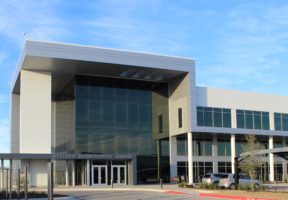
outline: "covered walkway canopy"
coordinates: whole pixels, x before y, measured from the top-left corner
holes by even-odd
[[[261,155],[270,154],[270,153],[278,156],[286,160],[288,160],[288,147],[280,147],[282,148],[266,149],[261,150],[257,150],[250,152],[245,152],[241,154],[240,155],[239,157],[241,158],[246,157],[252,155]]]

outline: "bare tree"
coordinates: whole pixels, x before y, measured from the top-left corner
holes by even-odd
[[[243,150],[243,152],[250,152],[250,153],[239,165],[240,169],[252,179],[255,179],[257,175],[257,168],[261,167],[261,156],[253,154],[253,152],[257,151],[258,150],[263,149],[263,146],[259,143],[257,142],[256,137],[255,135],[249,135],[251,134],[247,135],[246,134],[245,138],[247,141],[247,143],[246,144],[242,146]],[[252,180],[251,183],[251,190],[255,190]]]

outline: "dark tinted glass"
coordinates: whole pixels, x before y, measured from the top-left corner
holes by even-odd
[[[275,130],[282,130],[281,115],[280,113],[274,113],[274,120]]]
[[[218,108],[206,107],[197,107],[197,126],[219,127],[227,127],[227,128],[231,127],[231,110],[229,109]]]
[[[178,127],[181,128],[182,128],[182,108],[179,108],[178,111]]]
[[[204,126],[204,108],[202,107],[197,107],[197,126]]]
[[[204,110],[204,126],[209,126],[211,127],[213,125],[212,120],[212,108],[205,107]]]
[[[222,109],[218,108],[214,108],[213,111],[213,117],[214,123],[214,127],[222,127]]]
[[[262,125],[264,130],[270,130],[270,127],[269,114],[268,112],[262,112]]]
[[[253,129],[253,112],[251,111],[245,111],[245,120],[246,128],[249,129]]]
[[[245,128],[245,124],[244,111],[242,110],[238,110],[236,111],[237,117],[237,128]]]
[[[156,154],[156,144],[152,139],[152,103],[151,96],[153,83],[130,80],[122,80],[110,78],[105,78],[82,76],[76,76],[76,116],[75,153],[87,152],[103,154],[125,154],[130,153],[144,155],[152,155]]]
[[[231,110],[229,109],[223,109],[223,127],[231,128]]]
[[[257,112],[256,110],[254,113],[254,129],[262,129],[262,124],[261,117],[262,119],[261,112]]]
[[[282,117],[282,127],[283,131],[288,131],[288,114],[284,114],[283,112]]]

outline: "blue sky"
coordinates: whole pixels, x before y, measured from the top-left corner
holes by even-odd
[[[90,45],[164,54],[194,58],[196,62],[196,79],[197,85],[284,95],[288,95],[288,83],[287,79],[288,71],[288,2],[284,0],[236,0],[232,1],[222,0],[128,0],[87,0],[83,1],[31,0],[1,0],[0,5],[0,137],[0,152],[9,152],[9,109],[10,103],[9,90],[9,83],[12,77],[24,40],[23,31],[27,32],[30,39]]]

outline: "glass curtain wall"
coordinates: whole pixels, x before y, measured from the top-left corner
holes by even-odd
[[[83,76],[76,76],[76,77],[76,88],[75,92],[76,100],[76,118],[75,149],[76,153],[118,154],[136,154],[139,161],[137,165],[138,177],[143,177],[143,181],[157,177],[157,148],[156,143],[153,139],[152,135],[153,129],[153,109],[158,102],[153,101],[155,87],[157,90],[157,96],[162,88],[166,89],[163,93],[167,93],[167,84],[123,79]],[[166,113],[161,113],[163,116],[163,130],[168,131],[166,128],[167,124],[165,120]],[[167,107],[162,109],[168,112],[168,102]],[[162,150],[162,155],[165,155],[166,150]],[[145,163],[146,172],[142,169]],[[168,159],[162,158],[163,162]],[[162,110],[157,110],[158,114]],[[145,159],[145,162],[140,161]]]

